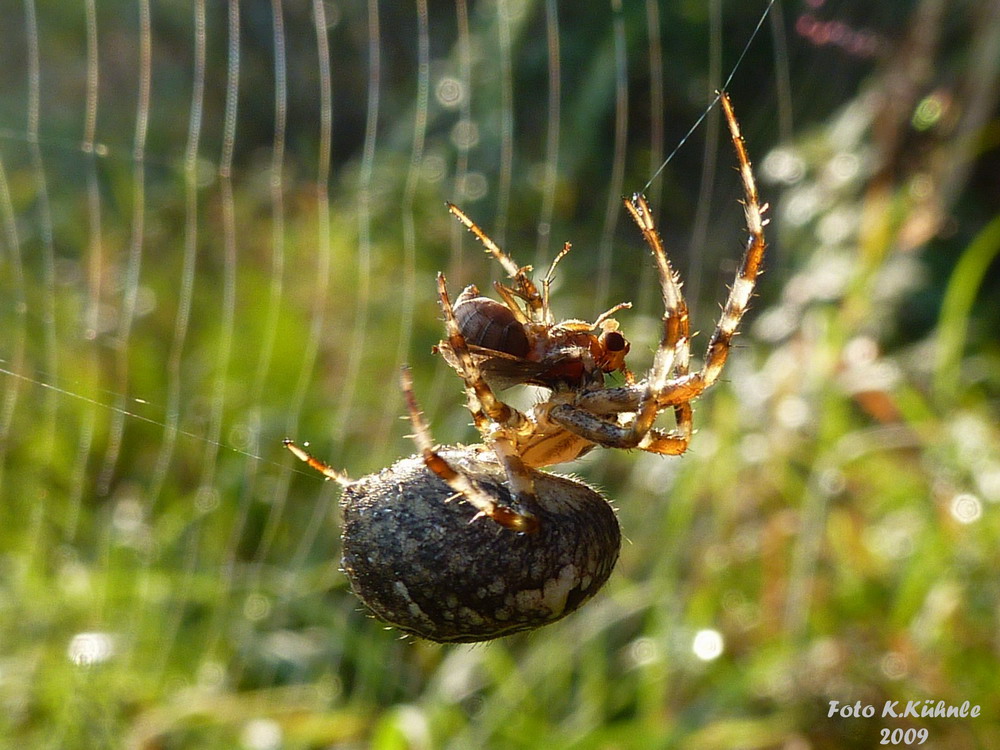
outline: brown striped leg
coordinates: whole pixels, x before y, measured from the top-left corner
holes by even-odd
[[[762,217],[768,206],[761,205],[751,165],[736,117],[727,93],[720,93],[720,98],[737,158],[745,195],[743,202],[747,230],[749,235],[743,256],[718,324],[710,339],[702,369],[696,373],[687,374],[685,365],[679,365],[677,377],[658,391],[656,400],[661,409],[671,405],[677,410],[688,409],[687,403],[716,382],[721,374],[739,324],[749,305],[766,249],[764,229],[768,221]]]
[[[480,242],[491,256],[500,263],[510,278],[515,280],[518,294],[523,298],[528,308],[532,320],[536,322],[543,322],[544,301],[533,281],[528,277],[527,272],[531,270],[530,266],[521,267],[506,253],[470,218],[459,208],[451,203],[447,203],[448,209]]]
[[[561,404],[551,409],[549,416],[552,420],[569,431],[593,443],[611,448],[628,449],[636,448],[650,452],[668,455],[678,455],[686,452],[690,436],[690,421],[671,431],[660,430],[655,428],[637,429],[635,422],[623,425],[614,419],[596,414],[567,404]]]
[[[660,410],[659,395],[667,387],[672,375],[684,376],[688,374],[690,355],[690,328],[688,308],[681,291],[681,285],[667,255],[660,235],[656,228],[649,205],[644,196],[637,194],[624,201],[625,207],[641,231],[656,261],[664,307],[662,322],[663,327],[660,344],[647,380],[647,392],[640,404],[632,429],[642,437],[649,432]],[[685,443],[690,438],[691,424],[691,407],[685,403],[675,405],[675,413],[680,434]]]
[[[470,395],[469,408],[478,429],[485,430],[490,422],[518,430],[525,429],[525,416],[510,407],[498,398],[484,379],[469,350],[467,343],[455,318],[454,311],[447,291],[445,277],[440,272],[437,277],[438,290],[444,315],[448,343],[458,363],[458,373],[463,380]]]
[[[736,154],[745,195],[743,203],[747,229],[749,236],[739,269],[722,312],[718,325],[709,342],[704,365],[699,375],[700,390],[708,388],[718,379],[727,358],[731,343],[741,319],[748,307],[761,266],[766,247],[764,231],[767,221],[762,217],[768,205],[761,205],[751,165],[742,135],[728,95],[722,91],[720,99]]]
[[[297,445],[290,438],[285,438],[282,442],[285,447],[294,455],[313,469],[324,475],[327,479],[335,481],[343,487],[351,485],[354,481],[341,471],[335,469],[328,464],[314,457],[307,451]]]
[[[531,533],[538,529],[538,518],[530,513],[520,513],[499,504],[473,480],[455,468],[438,453],[433,443],[429,429],[420,411],[413,392],[412,377],[408,368],[404,367],[401,374],[401,385],[413,430],[413,438],[429,470],[446,482],[448,486],[473,506],[479,512],[472,518],[473,522],[480,517],[488,517],[503,527],[513,531]],[[526,500],[530,503],[534,498],[532,481],[527,471],[517,472],[502,452],[494,449],[507,472],[510,486],[516,499],[523,504]]]

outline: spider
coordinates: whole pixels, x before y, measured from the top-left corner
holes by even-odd
[[[676,455],[686,452],[692,433],[691,401],[718,380],[740,321],[749,303],[765,250],[763,214],[746,150],[728,96],[719,94],[742,175],[749,241],[701,369],[691,373],[688,310],[645,198],[637,193],[623,201],[656,260],[664,307],[660,342],[649,371],[638,381],[624,363],[630,347],[613,315],[629,304],[616,305],[592,322],[554,319],[548,302],[555,267],[571,248],[568,242],[552,263],[539,289],[529,277],[530,267],[520,267],[456,206],[449,204],[449,211],[476,236],[512,279],[510,286],[495,284],[502,303],[484,297],[471,285],[452,304],[443,274],[436,277],[447,337],[435,348],[464,381],[468,404],[483,445],[437,447],[419,409],[408,368],[402,371],[401,386],[419,454],[355,481],[286,439],[284,445],[301,460],[343,486],[342,567],[358,597],[379,617],[407,633],[442,642],[482,641],[546,625],[568,615],[594,596],[609,576],[619,555],[620,531],[614,510],[600,493],[577,480],[546,473],[540,468],[573,460],[598,446]],[[503,402],[496,392],[519,383],[547,388],[549,396],[523,413]],[[668,431],[653,425],[661,411],[673,410],[677,427]],[[606,377],[618,372],[624,384],[608,386]]]
[[[568,242],[554,260],[539,289],[527,275],[531,268],[519,266],[455,205],[448,204],[449,211],[470,230],[513,279],[513,286],[494,285],[503,303],[481,297],[474,286],[467,287],[452,305],[443,273],[436,277],[447,337],[436,348],[464,382],[469,410],[485,444],[504,470],[513,503],[505,504],[440,455],[420,414],[408,374],[401,380],[416,443],[428,469],[477,510],[475,518],[486,517],[514,532],[533,533],[539,528],[535,482],[539,468],[572,461],[598,446],[678,456],[687,450],[692,433],[692,400],[718,381],[738,326],[750,302],[766,248],[764,233],[766,205],[760,204],[751,165],[729,97],[723,91],[719,97],[736,154],[745,195],[743,206],[749,235],[737,274],[709,343],[702,368],[691,372],[688,308],[645,197],[637,193],[624,199],[624,206],[640,230],[655,259],[664,307],[661,337],[649,372],[638,381],[624,364],[630,345],[611,316],[629,304],[618,304],[590,323],[578,320],[554,321],[549,305],[549,289],[555,267],[570,249]],[[519,383],[540,385],[551,393],[523,413],[502,401],[495,391]],[[351,480],[287,440],[284,444],[311,467],[349,487]],[[677,427],[668,430],[653,426],[660,412],[673,410]],[[606,387],[605,376],[616,371],[623,373],[625,385]]]

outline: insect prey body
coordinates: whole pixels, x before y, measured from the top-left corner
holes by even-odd
[[[469,285],[455,300],[453,313],[466,346],[489,383],[499,391],[522,383],[554,389],[604,385],[606,374],[618,371],[626,378],[632,379],[624,363],[630,344],[619,331],[617,322],[607,313],[594,324],[574,319],[553,323],[546,298],[534,317],[531,306],[524,310],[514,301],[517,293],[508,287],[496,285],[504,304],[481,295],[475,285]],[[460,366],[450,342],[445,340],[436,348],[455,369]],[[615,307],[613,311],[629,306],[623,303]]]

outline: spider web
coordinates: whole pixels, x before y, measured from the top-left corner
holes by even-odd
[[[470,439],[453,378],[428,355],[438,331],[431,273],[443,267],[455,285],[494,272],[441,208],[445,197],[460,203],[521,261],[544,265],[565,236],[579,245],[567,262],[579,290],[558,300],[568,315],[592,316],[630,283],[616,279],[620,195],[643,184],[665,157],[665,103],[663,9],[651,2],[627,11],[615,2],[599,16],[611,31],[594,35],[591,63],[579,72],[563,56],[562,37],[586,33],[567,26],[555,2],[395,7],[290,3],[169,6],[91,1],[67,7],[28,1],[8,32],[0,206],[5,235],[2,466],[4,509],[25,587],[37,575],[88,593],[84,619],[107,629],[118,661],[168,677],[180,651],[194,651],[201,669],[233,659],[225,643],[245,624],[288,620],[305,578],[320,587],[336,578],[336,527],[328,522],[335,496],[282,453],[282,436],[311,440],[325,458],[360,475],[408,451],[395,380],[400,364],[410,362],[439,440]],[[719,128],[713,116],[695,227],[698,258],[731,249],[738,223],[715,251],[704,250]],[[720,80],[722,57],[717,43],[707,71],[690,72],[671,96],[696,115]],[[630,280],[641,287],[636,325],[639,351],[653,346],[656,291],[648,268]],[[658,178],[647,189],[652,203],[660,206],[664,190]],[[233,680],[246,665],[236,658],[225,669]],[[712,39],[718,42],[721,15],[714,9]],[[355,603],[340,599],[342,617]]]
[[[409,362],[437,441],[473,440],[456,379],[429,351],[441,333],[432,274],[443,268],[453,289],[498,275],[442,204],[454,200],[520,262],[543,268],[566,239],[575,243],[557,278],[554,307],[566,317],[589,317],[626,298],[636,305],[622,322],[640,359],[656,345],[659,294],[637,232],[622,223],[620,196],[643,186],[706,108],[764,12],[708,5],[705,18],[650,1],[570,13],[554,1],[433,4],[244,3],[26,2],[7,17],[0,81],[0,223],[3,251],[0,282],[0,492],[8,595],[43,633],[46,648],[68,662],[105,662],[168,695],[177,684],[229,685],[321,684],[333,665],[353,664],[368,627],[337,569],[336,493],[282,451],[283,436],[309,443],[318,456],[358,477],[410,452],[397,384],[399,367]],[[739,190],[718,116],[716,111],[646,190],[684,277],[696,320],[708,327],[740,235]],[[732,80],[733,97],[750,142],[763,141],[759,109],[787,111],[785,59],[763,43],[750,48]],[[694,42],[704,51],[701,68],[672,52]],[[607,483],[623,482],[598,461],[586,469]],[[680,27],[698,29],[695,40],[682,38]]]

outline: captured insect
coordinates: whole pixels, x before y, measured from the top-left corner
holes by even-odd
[[[692,400],[718,381],[740,321],[750,301],[766,250],[764,214],[740,129],[727,94],[719,95],[741,174],[748,239],[735,279],[699,370],[691,371],[688,307],[645,198],[637,193],[623,202],[655,259],[664,308],[660,341],[648,373],[638,380],[624,362],[631,346],[613,316],[630,305],[618,304],[592,322],[554,319],[548,296],[555,267],[571,248],[567,242],[538,287],[518,264],[457,206],[447,207],[507,272],[511,284],[494,284],[500,302],[483,296],[475,286],[467,286],[452,305],[443,274],[436,281],[447,336],[435,348],[464,382],[469,410],[484,443],[466,447],[436,447],[417,405],[408,370],[401,380],[418,454],[355,482],[286,440],[285,445],[303,461],[344,486],[343,567],[355,592],[375,614],[401,630],[439,642],[483,641],[551,623],[569,614],[591,598],[609,577],[620,551],[618,520],[604,496],[581,482],[541,471],[545,467],[572,461],[598,446],[679,455],[687,450],[692,434]],[[497,392],[518,383],[546,388],[549,396],[522,412],[499,399]],[[659,414],[671,410],[676,424],[671,430],[654,426]],[[623,384],[608,386],[606,377],[620,372]]]
[[[566,243],[551,265],[542,283],[541,294],[526,273],[528,267],[519,267],[470,219],[455,204],[448,204],[449,210],[472,231],[515,280],[515,288],[494,284],[504,303],[482,296],[475,285],[468,285],[454,302],[452,314],[484,380],[497,391],[517,384],[531,384],[553,389],[561,385],[579,388],[588,382],[601,379],[602,374],[620,371],[630,383],[635,380],[624,364],[631,345],[619,331],[619,323],[610,316],[620,310],[630,308],[631,303],[621,303],[600,315],[593,324],[578,320],[555,321],[549,307],[549,290],[556,266],[571,249],[570,243]],[[462,373],[460,360],[447,341],[435,348],[457,372]]]

